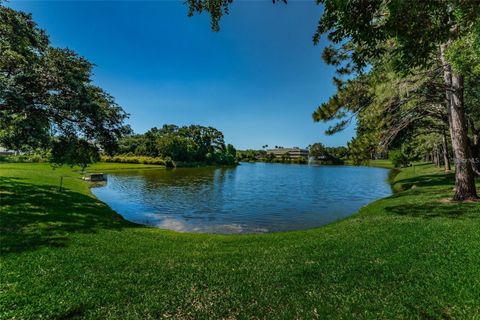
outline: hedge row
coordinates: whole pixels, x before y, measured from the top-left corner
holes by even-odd
[[[169,159],[165,159],[152,157],[142,156],[129,156],[119,155],[117,156],[104,156],[102,157],[102,161],[107,162],[122,163],[145,164],[161,165],[169,167],[174,166],[173,160]]]
[[[4,162],[23,163],[33,163],[48,162],[48,159],[40,155],[34,154],[30,155],[1,155],[0,158],[0,162]]]

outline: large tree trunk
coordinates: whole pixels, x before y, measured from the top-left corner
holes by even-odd
[[[480,176],[480,130],[477,129],[474,124],[473,121],[470,121],[470,126],[472,133],[473,136],[471,150],[471,157],[472,157],[474,161],[473,161],[472,165],[474,172],[477,176]]]
[[[442,60],[446,89],[447,105],[451,132],[452,146],[454,152],[455,164],[455,191],[454,200],[469,200],[478,198],[476,191],[473,169],[469,153],[468,134],[465,114],[463,102],[463,77],[454,73],[451,68],[450,64],[446,60],[444,54],[448,44],[441,45],[441,60]]]
[[[449,157],[448,145],[447,138],[445,132],[443,132],[442,141],[443,139],[443,151],[444,163],[445,171],[450,171],[451,169],[451,167]]]

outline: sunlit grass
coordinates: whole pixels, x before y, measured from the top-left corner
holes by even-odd
[[[143,227],[127,222],[91,195],[78,170],[66,168],[52,170],[48,164],[0,164],[0,224],[1,230],[0,319],[76,318],[149,319],[169,318],[182,319],[258,318],[265,319],[365,318],[370,319],[414,318],[435,319],[439,318],[474,319],[480,317],[480,205],[476,203],[459,204],[440,201],[452,196],[452,176],[431,165],[420,165],[402,170],[394,179],[395,190],[405,190],[366,206],[357,214],[348,219],[319,228],[296,232],[233,236],[190,234]],[[94,172],[151,166],[108,163],[95,165],[87,170]],[[60,176],[64,176],[64,191],[59,191]]]
[[[394,167],[392,163],[388,160],[369,160],[369,165],[372,166],[386,168],[391,169]]]

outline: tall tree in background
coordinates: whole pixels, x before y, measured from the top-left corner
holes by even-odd
[[[337,123],[326,130],[326,134],[333,134],[343,129],[354,115],[357,121],[357,135],[350,145],[350,157],[357,163],[387,154],[388,149],[401,147],[402,141],[410,142],[414,136],[435,134],[445,136],[448,131],[448,118],[445,104],[443,85],[440,89],[438,85],[441,80],[441,67],[436,65],[426,71],[419,70],[413,74],[402,76],[392,68],[391,61],[388,57],[379,61],[370,69],[368,74],[349,80],[341,86],[333,97],[323,104],[312,114],[315,121],[327,121],[338,119]],[[446,169],[449,170],[448,146],[445,139],[442,148]]]
[[[385,44],[392,46],[391,56],[398,71],[408,73],[417,68],[429,68],[439,54],[442,62],[447,111],[450,127],[451,138],[456,162],[456,183],[455,200],[464,200],[477,198],[468,140],[467,122],[464,101],[464,74],[452,69],[451,63],[446,56],[450,46],[464,37],[471,31],[480,11],[480,1],[422,1],[404,0],[382,1],[375,0],[343,1],[322,0],[324,11],[314,38],[315,43],[319,41],[321,34],[328,34],[328,39],[335,44],[326,49],[326,58],[343,70],[360,72],[383,56],[387,49]]]
[[[115,102],[113,98],[91,82],[92,64],[71,50],[52,47],[45,32],[37,26],[30,15],[0,5],[0,145],[17,150],[31,150],[37,148],[50,148],[55,147],[54,162],[66,161],[66,155],[76,155],[73,149],[80,146],[84,149],[87,143],[92,146],[88,151],[103,149],[106,153],[116,148],[119,137],[130,129],[122,124],[128,115]]]

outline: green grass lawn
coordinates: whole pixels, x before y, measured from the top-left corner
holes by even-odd
[[[369,160],[368,163],[362,164],[365,165],[375,167],[385,168],[389,169],[393,169],[394,167],[391,161],[387,160],[379,159],[381,160]],[[350,160],[346,160],[345,163],[345,165],[354,165],[354,162]]]
[[[53,170],[46,164],[0,164],[0,216],[1,222],[0,319],[78,318],[117,319],[158,319],[163,318],[186,319],[354,319],[480,319],[480,203],[451,203],[441,200],[452,196],[452,176],[430,165],[419,165],[402,170],[394,179],[394,189],[403,191],[364,207],[359,213],[345,220],[319,228],[296,232],[230,236],[180,233],[138,226],[127,222],[90,194],[87,183],[80,180],[80,174],[68,168]],[[100,164],[93,167],[92,171],[139,167],[125,164]],[[59,175],[65,176],[63,193],[58,191]]]
[[[369,160],[368,166],[380,167],[389,169],[393,169],[394,167],[391,161],[387,160]]]

